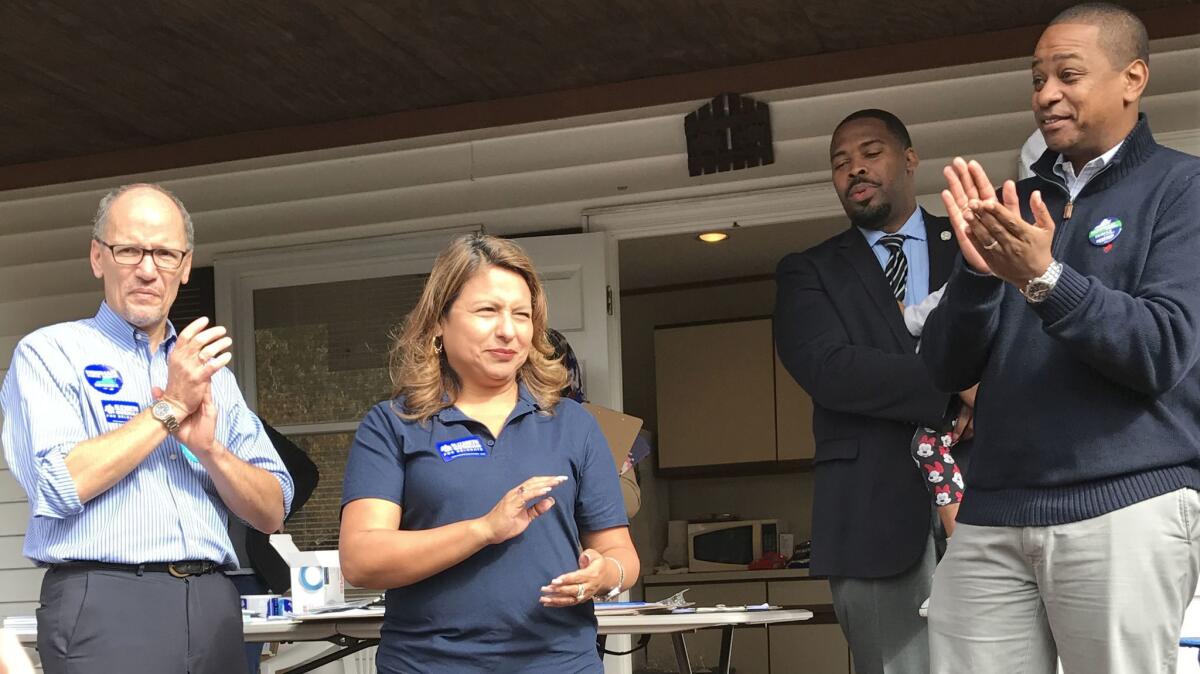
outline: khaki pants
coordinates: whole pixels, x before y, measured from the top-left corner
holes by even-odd
[[[1195,592],[1200,564],[1200,494],[1190,489],[1181,489],[1089,520],[1047,527],[983,527],[960,524],[934,577],[929,618],[932,671],[936,674],[1054,674],[1057,656],[1067,674],[1174,673],[1183,614]]]

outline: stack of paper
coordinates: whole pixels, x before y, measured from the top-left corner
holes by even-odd
[[[9,630],[17,634],[36,634],[37,630],[37,622],[35,616],[11,616],[4,619],[3,624],[4,629]]]
[[[594,608],[596,615],[630,615],[652,613],[666,613],[678,607],[664,602],[595,602]]]

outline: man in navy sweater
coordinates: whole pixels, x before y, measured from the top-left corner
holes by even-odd
[[[1041,35],[1032,63],[1033,111],[1049,149],[1033,167],[1034,176],[996,194],[979,164],[958,159],[945,171],[951,188],[942,194],[964,253],[941,303],[925,325],[921,354],[940,389],[954,392],[984,379],[976,400],[976,440],[967,490],[954,539],[935,576],[930,609],[931,656],[935,673],[1054,672],[1057,655],[1068,673],[1173,672],[1180,627],[1200,570],[1200,368],[1200,159],[1157,145],[1137,104],[1149,77],[1147,32],[1135,15],[1111,5],[1081,5],[1061,13]]]

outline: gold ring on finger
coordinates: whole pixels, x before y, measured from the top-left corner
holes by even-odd
[[[578,591],[576,595],[576,601],[582,602],[584,598],[585,591],[585,587],[582,583],[578,587]]]
[[[999,243],[996,239],[991,242],[982,246],[986,250],[991,250],[997,247]]]

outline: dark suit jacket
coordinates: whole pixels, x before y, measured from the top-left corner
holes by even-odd
[[[924,551],[931,522],[931,499],[910,453],[910,441],[917,425],[939,426],[948,409],[952,397],[937,391],[916,351],[917,340],[910,335],[879,263],[860,231],[853,227],[807,251],[788,255],[778,265],[775,339],[781,362],[814,401],[815,481],[811,570],[814,574],[866,578],[887,577],[908,570]],[[942,232],[951,232],[949,220],[924,213],[929,250],[930,292],[946,282],[958,251],[954,238],[943,239]]]
[[[264,429],[292,478],[294,486],[292,505],[288,518],[296,514],[314,492],[319,480],[318,468],[305,452],[286,437],[264,422]],[[246,526],[246,546],[250,566],[264,581],[273,593],[284,593],[290,589],[290,570],[286,563],[270,544],[268,535]]]

